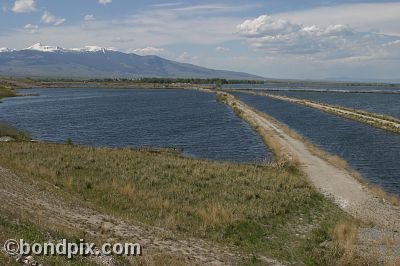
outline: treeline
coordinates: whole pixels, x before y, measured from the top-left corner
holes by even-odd
[[[135,83],[170,84],[178,83],[199,84],[254,84],[263,84],[265,81],[255,80],[231,80],[216,78],[205,78],[207,79],[199,78],[145,78],[133,79],[117,78],[115,79],[90,79],[89,82],[124,82]]]
[[[81,80],[64,78],[58,79],[42,79],[39,81],[56,82],[85,82],[92,83],[90,82],[103,83],[101,82],[107,83],[114,82],[137,83],[164,84],[174,84],[178,83],[191,84],[215,84],[219,85],[230,84],[264,84],[264,81],[260,80],[232,80],[216,78],[139,78],[135,79],[121,78],[98,78],[85,80]]]

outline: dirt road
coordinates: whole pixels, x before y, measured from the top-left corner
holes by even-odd
[[[333,199],[341,208],[353,216],[362,220],[371,222],[377,226],[383,228],[396,232],[400,232],[400,208],[386,203],[381,199],[375,196],[363,185],[353,177],[350,173],[343,169],[338,168],[312,153],[302,141],[287,134],[280,124],[243,103],[231,95],[227,94],[227,101],[230,106],[234,106],[241,111],[244,118],[270,134],[278,141],[285,153],[299,161],[304,171],[314,186],[326,196]]]

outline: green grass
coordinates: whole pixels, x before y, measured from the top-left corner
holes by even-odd
[[[320,246],[321,242],[330,241],[330,232],[336,223],[346,216],[340,209],[314,190],[301,172],[293,168],[285,169],[268,166],[221,163],[183,158],[175,154],[166,152],[137,151],[128,149],[93,148],[77,146],[34,143],[1,143],[0,164],[23,176],[49,182],[100,211],[135,222],[137,221],[167,229],[181,237],[191,236],[205,239],[234,247],[247,254],[255,254],[252,260],[245,263],[257,263],[257,256],[263,255],[296,263],[319,264],[323,254],[331,252]]]
[[[10,87],[8,87],[4,85],[0,84],[0,99],[7,97],[13,97],[17,95],[15,89],[14,89]]]
[[[4,210],[1,210],[0,217],[0,236],[1,246],[8,239],[24,239],[24,241],[31,244],[36,243],[43,243],[49,241],[49,237],[56,240],[63,239],[68,239],[69,242],[79,241],[80,236],[69,233],[59,231],[55,231],[48,228],[41,227],[39,222],[34,223],[30,220],[35,220],[35,216],[23,221],[21,219],[22,217],[20,213],[12,212],[8,212]],[[55,265],[84,266],[97,265],[86,258],[77,256],[69,260],[63,256],[35,256],[36,260],[43,265]],[[0,251],[0,265],[22,265],[18,263],[11,257]]]

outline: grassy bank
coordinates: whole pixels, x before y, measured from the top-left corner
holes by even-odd
[[[6,239],[23,239],[28,243],[32,243],[36,242],[41,243],[51,241],[51,239],[68,239],[68,241],[73,242],[79,241],[80,238],[83,237],[83,233],[79,232],[64,231],[62,228],[50,228],[42,226],[43,222],[36,219],[36,217],[28,217],[17,210],[10,212],[1,209],[0,218],[0,241],[2,245]],[[92,265],[97,265],[93,262],[84,257],[75,257],[71,260],[67,260],[65,257],[59,256],[43,256],[40,261],[44,265],[69,265],[73,266]],[[17,266],[22,264],[15,261],[16,260],[2,252],[0,252],[0,265]]]
[[[347,217],[339,208],[314,190],[302,173],[292,168],[221,163],[183,158],[173,153],[101,148],[97,149],[70,145],[60,145],[37,143],[1,143],[0,165],[30,179],[52,184],[60,190],[80,199],[83,205],[88,205],[100,211],[134,223],[139,222],[164,228],[181,237],[197,237],[232,247],[251,257],[243,263],[257,264],[261,255],[296,263],[318,264],[333,263],[342,255],[334,246],[327,245],[333,238],[333,229],[336,223]],[[43,191],[49,190],[44,184]],[[4,230],[9,230],[6,223]]]
[[[31,139],[31,137],[29,133],[16,128],[12,126],[5,123],[1,123],[0,121],[0,137],[10,137],[18,141],[26,141]]]
[[[4,84],[3,85],[0,81],[0,99],[7,97],[13,97],[17,95],[15,89]]]
[[[19,141],[32,139],[28,133],[18,129],[10,125],[0,122],[0,137],[2,137],[7,136]],[[1,99],[7,97],[13,97],[17,96],[16,89],[15,87],[0,79],[0,102],[1,104]]]

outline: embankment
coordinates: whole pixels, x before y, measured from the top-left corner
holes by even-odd
[[[339,116],[369,125],[396,133],[400,134],[400,120],[393,117],[388,116],[369,112],[363,110],[359,110],[347,108],[339,106],[316,102],[308,100],[294,98],[280,95],[262,92],[244,91],[240,91],[242,92],[251,93],[257,95],[268,97],[275,99],[282,100],[301,105],[317,109],[322,111],[328,113]]]
[[[340,207],[353,216],[362,220],[371,222],[383,228],[387,228],[394,231],[400,232],[400,208],[387,203],[376,197],[364,186],[351,175],[346,169],[342,169],[323,159],[310,150],[300,137],[296,137],[294,132],[288,132],[290,129],[284,127],[277,121],[245,104],[230,94],[224,93],[222,97],[224,101],[238,113],[240,113],[241,117],[269,137],[275,144],[271,148],[278,151],[278,154],[285,154],[299,163],[311,182],[326,196],[333,199]]]

